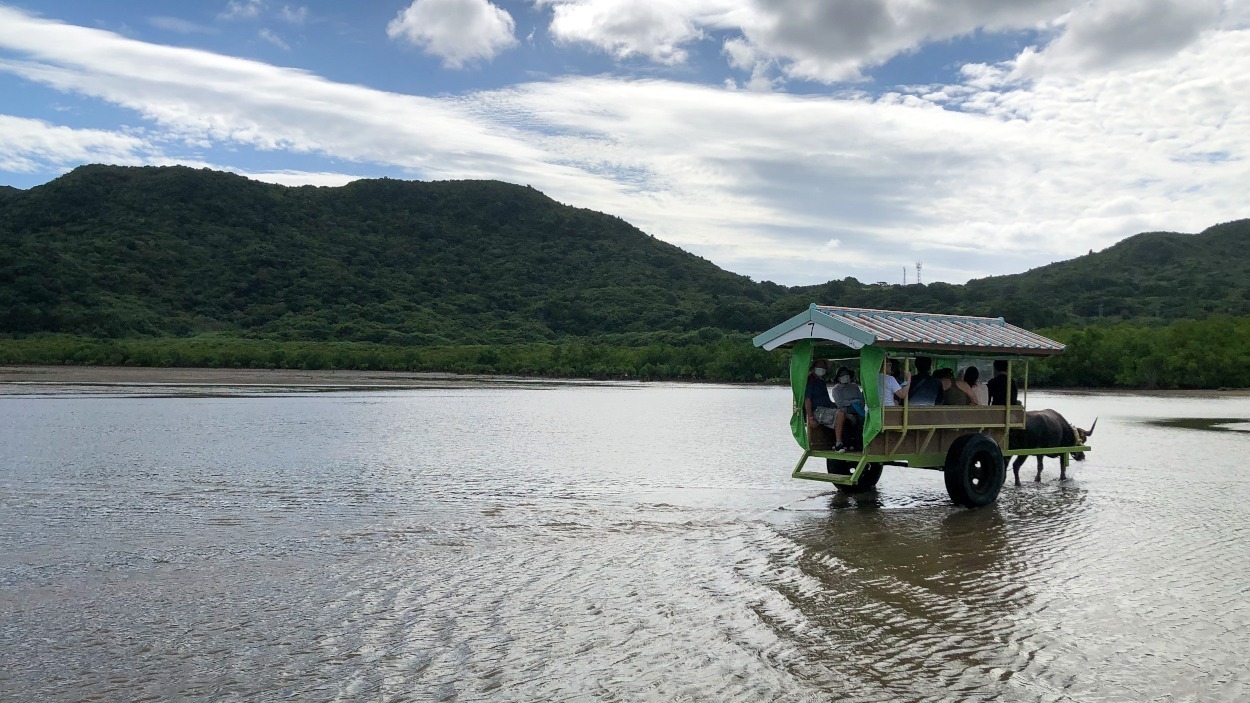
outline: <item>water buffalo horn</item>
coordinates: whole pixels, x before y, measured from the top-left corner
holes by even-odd
[[[1092,436],[1098,420],[1097,417],[1094,422],[1088,430],[1084,432],[1086,437]]]

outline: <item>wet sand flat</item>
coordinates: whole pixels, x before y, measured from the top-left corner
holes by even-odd
[[[107,366],[0,366],[0,394],[30,393],[30,386],[64,387],[69,386],[138,386],[267,387],[277,389],[421,389],[497,383],[535,385],[574,385],[590,383],[601,384],[611,382],[550,378],[459,374],[443,372],[424,372],[221,368],[182,368]],[[1067,395],[1086,395],[1092,392],[1102,395],[1130,395],[1162,398],[1175,397],[1250,397],[1250,389],[1198,390],[1118,390],[1046,389],[1052,393]]]
[[[384,371],[128,367],[106,366],[0,366],[0,395],[69,392],[84,392],[120,387],[147,387],[191,394],[212,389],[249,389],[322,391],[345,390],[392,389],[398,390],[461,387],[479,387],[485,384],[530,385],[575,384],[579,381],[537,378],[503,377],[428,372],[424,373]]]

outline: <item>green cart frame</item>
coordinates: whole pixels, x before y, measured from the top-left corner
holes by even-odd
[[[1065,345],[1006,323],[1003,319],[811,305],[808,310],[755,337],[754,344],[767,350],[786,348],[791,350],[790,373],[793,401],[791,430],[803,452],[792,473],[793,478],[830,482],[846,493],[874,488],[885,465],[942,470],[951,501],[972,509],[995,502],[1006,477],[1005,457],[1029,455],[1058,456],[1065,472],[1072,454],[1091,451],[1084,444],[1040,449],[1013,449],[1012,432],[1025,430],[1029,359],[1061,354]],[[929,357],[937,368],[989,367],[992,360],[1006,360],[1009,378],[1017,387],[1020,404],[944,406],[885,405],[877,384],[888,358],[897,362],[900,369],[909,368],[920,356]],[[809,438],[803,402],[809,371],[814,359],[846,360],[848,349],[858,353],[858,376],[864,392],[867,410],[857,451],[833,452],[831,431],[813,432]],[[826,471],[803,470],[811,458],[826,459]]]

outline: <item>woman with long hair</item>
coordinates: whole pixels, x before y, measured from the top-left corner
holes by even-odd
[[[989,405],[988,387],[984,384],[979,382],[979,369],[974,365],[966,368],[963,375],[963,381],[970,390],[976,399],[976,403],[980,405]]]

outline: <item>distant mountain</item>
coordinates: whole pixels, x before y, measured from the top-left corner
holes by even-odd
[[[1001,314],[1051,323],[1061,323],[1102,318],[1125,319],[1201,319],[1213,314],[1250,316],[1250,219],[1215,225],[1197,235],[1163,232],[1140,233],[1102,251],[1038,268],[1022,274],[975,280],[965,285],[965,305],[985,307],[1004,300]],[[1053,312],[1030,312],[1029,308],[1053,307]]]
[[[805,299],[853,306],[1004,317],[1012,323],[1031,328],[1089,323],[1100,320],[1165,321],[1179,319],[1202,319],[1214,314],[1250,316],[1250,261],[1243,253],[1250,249],[1250,219],[1216,225],[1197,235],[1159,232],[1134,235],[1103,251],[1033,269],[1024,273],[971,280],[965,285],[936,284],[901,286],[867,286],[851,279],[789,290]]]
[[[4,185],[0,185],[0,200],[12,194],[16,194],[22,192],[21,190],[11,186]]]
[[[1250,315],[1250,270],[1240,253],[1250,246],[1250,220],[1222,224],[1201,234],[1151,233],[1134,236],[1107,250],[1015,275],[951,284],[880,286],[845,280],[794,288],[752,281],[652,237],[614,216],[562,205],[531,188],[490,181],[424,182],[367,179],[336,188],[288,187],[257,182],[232,174],[187,168],[86,166],[30,190],[0,189],[0,334],[63,332],[96,337],[189,335],[209,331],[303,340],[343,339],[392,343],[507,343],[609,335],[642,336],[703,330],[708,335],[759,332],[813,303],[1001,316],[1027,327],[1081,323],[1099,318],[1168,319],[1224,314]]]
[[[645,234],[616,217],[561,205],[531,188],[495,182],[415,182],[365,179],[338,188],[288,187],[257,182],[232,174],[180,167],[142,168],[85,166],[44,185],[4,198],[0,209],[0,332],[68,332],[93,336],[184,335],[221,329],[295,339],[346,339],[404,343],[532,341],[598,333],[679,331],[732,317],[732,305],[764,297],[762,286]]]

